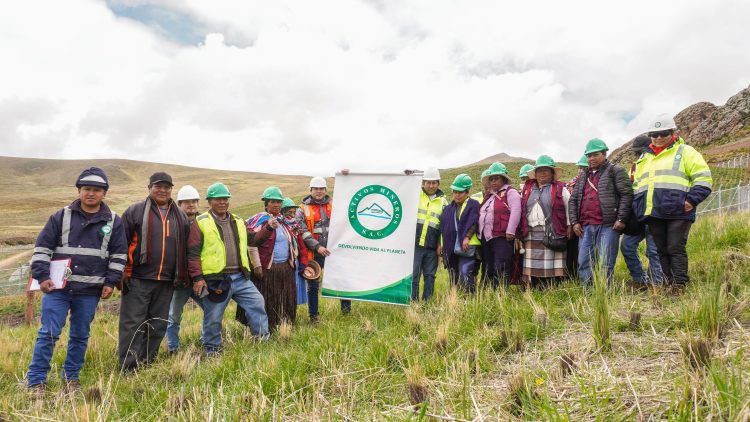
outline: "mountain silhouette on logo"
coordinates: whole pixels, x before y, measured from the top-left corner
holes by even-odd
[[[376,202],[371,205],[361,210],[356,213],[360,216],[365,216],[386,219],[391,219],[391,215],[380,206]]]

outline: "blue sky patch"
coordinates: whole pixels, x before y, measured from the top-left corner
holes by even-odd
[[[143,23],[151,28],[160,35],[176,43],[184,45],[197,45],[204,41],[206,33],[205,27],[188,14],[153,4],[127,5],[113,0],[106,0],[107,5],[117,16],[134,20]]]

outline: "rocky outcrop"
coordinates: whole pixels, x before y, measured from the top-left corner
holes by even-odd
[[[686,142],[700,150],[704,150],[714,146],[744,139],[750,135],[750,86],[732,97],[721,107],[708,102],[702,102],[694,104],[678,113],[674,118],[680,135]],[[621,163],[631,163],[635,158],[635,154],[630,151],[632,139],[625,144],[611,153],[610,160]]]

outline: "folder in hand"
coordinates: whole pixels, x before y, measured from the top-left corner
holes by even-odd
[[[71,273],[70,267],[71,263],[71,259],[69,257],[68,259],[54,260],[50,262],[50,278],[53,282],[55,289],[60,289],[65,287],[67,283],[67,280]],[[39,285],[40,281],[35,279],[30,275],[27,287],[27,291],[37,291],[41,290]]]

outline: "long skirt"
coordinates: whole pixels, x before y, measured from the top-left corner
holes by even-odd
[[[268,327],[270,332],[274,332],[283,319],[292,324],[296,318],[297,299],[295,271],[287,262],[272,264],[271,268],[266,270],[261,280],[254,280],[257,288],[263,297],[268,318]],[[237,310],[236,319],[241,322],[246,319],[242,309],[238,306]]]
[[[557,278],[566,276],[566,251],[557,252],[545,247],[542,241],[544,234],[544,226],[537,226],[530,229],[529,236],[524,243],[525,252],[523,266],[523,278],[524,282],[529,283],[535,278]]]
[[[296,283],[296,294],[297,302],[296,300],[297,305],[306,304],[308,303],[307,292],[307,283],[305,279],[300,275],[298,271],[294,271],[295,275]],[[300,263],[298,258],[297,263],[297,268],[300,268]]]

